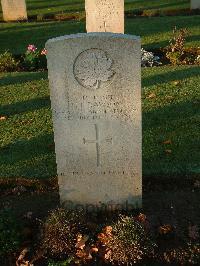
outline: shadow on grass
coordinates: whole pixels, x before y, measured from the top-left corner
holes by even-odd
[[[200,99],[193,98],[194,100],[171,104],[162,108],[158,108],[148,112],[143,112],[143,175],[150,176],[173,177],[177,177],[181,182],[181,178],[193,176],[199,173],[199,151],[197,145],[199,141],[198,128],[198,122],[200,114],[199,105]],[[163,144],[167,140],[170,139],[170,144]]]
[[[71,21],[58,22],[54,22],[34,23],[18,24],[14,24],[10,27],[4,28],[0,35],[1,43],[0,53],[6,50],[10,50],[14,54],[20,54],[24,53],[28,44],[35,44],[39,48],[43,48],[47,40],[52,38],[69,34],[73,34],[81,32],[85,32],[85,27],[83,22]],[[8,38],[11,40],[8,46]]]
[[[176,177],[178,181],[176,182],[182,182],[182,178],[184,178],[191,174],[190,169],[189,168],[197,165],[199,160],[198,155],[198,149],[197,145],[198,141],[197,128],[197,118],[199,111],[198,104],[189,100],[188,102],[177,103],[145,113],[143,115],[143,177],[148,176],[163,177],[160,179],[167,177],[171,178]],[[16,176],[42,178],[45,177],[51,177],[56,175],[56,169],[53,133],[52,134],[42,135],[29,140],[25,139],[19,139],[7,146],[4,146],[0,151],[0,162],[1,176]],[[173,141],[172,145],[166,147],[166,149],[170,149],[174,151],[170,154],[165,154],[165,148],[161,142],[165,140],[166,136],[172,136]]]
[[[51,134],[42,135],[29,140],[25,139],[19,139],[12,143],[0,149],[0,162],[2,170],[0,176],[18,177],[34,177],[36,178],[51,177],[56,175],[56,166],[54,146],[53,133]]]
[[[31,81],[37,80],[46,79],[48,74],[46,73],[48,72],[25,72],[19,73],[15,72],[17,73],[5,73],[2,78],[0,74],[0,87],[3,86],[15,84],[20,84],[25,83]]]
[[[7,116],[19,114],[32,111],[43,108],[48,107],[50,107],[50,99],[47,95],[47,97],[37,98],[26,101],[14,103],[15,104],[5,105],[2,107],[0,107],[0,113],[3,115]]]
[[[172,36],[169,36],[169,38],[163,41],[155,42],[150,42],[147,44],[143,45],[144,48],[149,49],[156,49],[156,48],[158,49],[167,47],[169,44],[169,40],[170,40]],[[198,35],[191,35],[193,36],[188,36],[187,39],[187,46],[185,47],[194,47],[195,49],[196,45],[195,47],[189,44],[192,43],[196,43],[200,41],[200,36]]]
[[[166,34],[168,31],[172,36],[173,32],[173,29],[176,25],[177,29],[183,28],[187,28],[192,33],[194,29],[192,29],[199,26],[199,16],[183,16],[175,17],[171,16],[173,17],[155,17],[147,18],[145,17],[141,18],[127,19],[126,22],[126,32],[130,34],[142,36],[140,37],[146,37],[159,34]]]
[[[79,6],[80,8],[81,4],[83,8],[84,6],[84,2],[82,1],[72,1],[68,3],[65,1],[51,1],[51,3],[50,3],[46,1],[37,1],[37,6],[35,1],[29,1],[27,5],[28,9],[28,11],[35,10],[46,9],[62,7],[67,9],[68,11],[68,6],[78,6],[78,10],[80,10]],[[73,9],[77,11],[77,8],[73,7],[76,9]],[[57,12],[56,10],[52,12]],[[50,11],[51,13],[51,10]]]
[[[127,3],[127,5],[126,9],[127,9],[129,5],[130,7],[134,5],[136,6],[135,9],[138,10],[145,10],[162,9],[173,9],[175,5],[175,7],[181,6],[180,7],[184,6],[182,5],[184,4],[188,4],[188,0],[180,1],[177,3],[165,3],[157,5],[153,5],[153,2],[151,7],[151,5],[147,5],[147,0],[141,0],[139,1],[135,1],[132,3]],[[141,9],[139,6],[142,6]],[[137,6],[138,5],[138,8]],[[189,8],[189,5],[188,6]]]
[[[195,77],[199,76],[200,73],[199,66],[195,66],[191,68],[182,69],[174,71],[173,70],[173,69],[170,71],[162,73],[159,74],[155,72],[155,75],[153,75],[143,78],[142,82],[142,86],[144,87],[161,84],[170,82],[178,80],[183,80],[188,78]]]
[[[195,99],[192,101],[190,101],[172,104],[169,105],[164,107],[155,109],[154,111],[146,112],[143,113],[143,130],[145,131],[146,129],[155,128],[162,128],[168,130],[175,130],[178,128],[174,128],[173,129],[174,125],[172,122],[180,121],[182,120],[189,121],[190,117],[194,117],[194,116],[199,114],[200,116],[200,111],[199,107],[200,99]],[[168,128],[165,128],[167,124]],[[176,125],[178,126],[178,122]],[[188,125],[189,129],[190,125]],[[183,134],[184,136],[184,131]]]

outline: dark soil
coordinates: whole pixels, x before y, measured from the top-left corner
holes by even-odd
[[[156,231],[159,226],[169,224],[175,228],[176,232],[176,237],[172,234],[166,239],[158,239],[159,247],[160,250],[164,250],[167,248],[172,248],[182,244],[181,241],[187,233],[188,224],[200,225],[200,207],[199,203],[200,197],[200,186],[196,177],[188,179],[183,178],[183,182],[180,181],[181,179],[166,178],[166,182],[162,183],[158,182],[164,178],[149,177],[144,179],[143,192],[143,210],[139,210],[147,216],[152,228]],[[11,208],[16,215],[19,223],[22,222],[24,226],[23,234],[25,239],[20,251],[9,258],[2,258],[1,266],[7,266],[14,265],[19,254],[24,247],[31,247],[31,251],[29,255],[33,258],[37,256],[37,247],[42,221],[47,216],[49,211],[59,206],[59,195],[56,177],[49,180],[40,181],[22,178],[10,179],[0,179],[0,209]],[[114,219],[115,214],[98,215],[98,214],[93,215],[89,214],[88,218],[92,223],[101,224],[108,224]],[[41,258],[33,264],[45,266],[47,261]],[[146,265],[156,265],[147,263]]]

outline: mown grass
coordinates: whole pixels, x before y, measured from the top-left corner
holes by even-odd
[[[26,1],[27,5],[28,15],[49,14],[59,13],[66,12],[72,12],[83,11],[84,9],[84,4],[85,0],[58,0],[60,1],[52,0],[48,0],[50,1],[44,0],[40,1],[36,0],[28,0]],[[125,10],[134,10],[153,9],[164,10],[189,8],[190,4],[190,0],[149,0],[137,0],[139,1],[133,0],[125,0]],[[0,17],[2,17],[2,12],[0,6]]]
[[[198,66],[184,66],[178,67],[167,66],[143,69],[143,175],[148,176],[183,177],[196,175],[200,172],[199,163],[199,151],[197,143],[199,143],[199,131],[198,127],[200,120],[200,112],[199,108],[200,96],[200,72]],[[6,116],[7,120],[0,120],[0,177],[11,177],[22,176],[26,177],[47,178],[56,175],[56,169],[55,156],[53,142],[53,134],[47,75],[47,72],[42,73],[22,73],[0,74],[0,116]]]
[[[85,32],[85,23],[83,22],[73,21],[55,22],[27,23],[0,23],[0,54],[6,50],[10,50],[13,54],[19,54],[24,53],[28,44],[35,44],[39,48],[44,47],[46,41],[51,38],[63,35],[81,32]],[[141,36],[142,40],[142,45],[147,49],[164,47],[168,44],[171,37],[174,26],[178,28],[182,28],[186,27],[190,33],[190,35],[187,39],[186,46],[200,46],[200,29],[199,24],[200,16],[179,16],[177,17],[159,17],[147,18],[127,19],[125,29],[126,33]]]

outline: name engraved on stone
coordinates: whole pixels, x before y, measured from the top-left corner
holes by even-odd
[[[97,120],[109,117],[114,119],[115,118],[119,118],[125,121],[129,121],[127,120],[133,121],[133,117],[129,109],[124,106],[124,102],[123,98],[120,98],[113,95],[100,95],[102,96],[94,95],[83,95],[74,103],[70,98],[66,99],[68,106],[68,111],[54,110],[53,111],[55,117],[70,120],[76,119],[81,120],[92,120],[97,119]],[[136,111],[136,108],[133,106],[131,106],[132,113]]]
[[[97,166],[98,168],[101,164],[101,160],[100,153],[101,155],[101,150],[100,146],[102,142],[106,142],[107,143],[112,144],[112,138],[107,138],[103,140],[101,140],[100,135],[100,133],[99,128],[97,124],[93,125],[95,126],[96,138],[95,140],[88,140],[85,138],[83,138],[83,143],[86,144],[96,144],[97,160]]]
[[[112,70],[113,60],[108,56],[107,55],[105,51],[98,49],[93,48],[82,52],[83,53],[79,54],[75,61],[74,66],[74,75],[79,84],[85,88],[95,90],[103,87],[106,83],[110,83],[112,80],[114,76],[115,72]]]

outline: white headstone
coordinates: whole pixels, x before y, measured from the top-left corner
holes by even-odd
[[[26,4],[25,0],[1,0],[2,9],[3,13],[3,17],[4,21],[12,21],[27,20],[27,17]]]
[[[86,18],[86,28],[87,32],[107,32],[120,33],[124,33],[124,0],[85,0]]]
[[[200,0],[191,0],[191,9],[200,9]]]
[[[126,204],[134,204],[134,207],[141,207],[142,185],[142,173],[141,166],[142,162],[141,151],[142,134],[141,125],[141,65],[140,52],[141,46],[139,37],[120,34],[104,33],[90,33],[65,36],[49,40],[46,45],[48,52],[48,65],[54,128],[54,135],[61,202],[77,204],[97,206],[113,204],[114,208],[119,204],[123,204],[123,209],[127,208]]]

